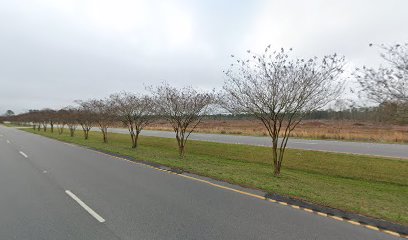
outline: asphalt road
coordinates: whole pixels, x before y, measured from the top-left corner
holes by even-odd
[[[374,143],[352,142],[341,141],[321,140],[313,140],[297,139],[291,138],[288,142],[287,148],[310,150],[345,153],[388,157],[408,159],[408,144],[386,144]],[[220,134],[208,134],[192,133],[190,137],[191,140],[195,140],[215,142],[263,146],[271,146],[271,141],[269,137],[244,136],[240,136]],[[175,138],[174,132],[142,130],[141,135],[169,138]],[[128,133],[128,129],[113,128],[109,131],[119,133]],[[97,131],[97,128],[93,129]]]
[[[320,216],[219,188],[207,184],[112,157],[90,150],[14,129],[0,126],[0,239],[194,239],[324,239],[343,240],[372,239],[399,239],[393,236],[329,218]],[[80,206],[78,199],[83,204],[88,206]]]

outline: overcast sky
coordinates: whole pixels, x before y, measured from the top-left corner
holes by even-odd
[[[248,49],[259,51],[270,43],[274,49],[294,47],[294,52],[300,56],[322,55],[336,52],[346,56],[350,68],[361,64],[374,65],[379,63],[378,51],[368,47],[369,43],[399,43],[408,41],[408,0],[345,0],[271,1],[203,0],[199,1],[105,0],[0,0],[0,115],[10,108],[16,112],[47,107],[58,108],[71,104],[73,100],[107,96],[117,91],[144,91],[144,86],[157,84],[166,81],[177,86],[191,85],[204,89],[220,88],[224,80],[222,70],[227,68],[231,60],[229,54],[241,55]]]

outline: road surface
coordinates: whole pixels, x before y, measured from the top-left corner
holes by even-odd
[[[90,150],[14,129],[0,126],[0,239],[168,239],[320,239],[324,240],[391,239],[399,239],[387,234],[303,211],[212,186],[177,175],[156,170],[147,166],[119,159]]]
[[[311,150],[333,152],[378,156],[408,159],[408,144],[385,144],[375,143],[353,142],[340,141],[320,140],[314,140],[296,139],[290,138],[286,147],[296,149]],[[271,141],[269,137],[244,136],[240,136],[220,134],[208,134],[192,133],[190,137],[191,140],[195,140],[215,142],[251,145],[260,146],[271,146]],[[170,138],[175,138],[174,132],[160,131],[143,130],[140,135]],[[113,128],[109,131],[117,133],[128,133],[128,129]],[[97,128],[93,129],[97,131]]]

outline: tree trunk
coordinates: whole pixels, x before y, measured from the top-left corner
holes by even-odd
[[[278,168],[277,174],[280,175],[281,168],[282,164],[282,159],[278,161],[278,167],[277,170]]]
[[[71,128],[70,129],[70,136],[73,137],[74,137],[75,129]]]
[[[128,128],[131,139],[132,144],[132,148],[136,148],[136,142],[135,144],[136,139],[134,138],[136,138],[135,133],[132,127],[131,127],[129,128]]]
[[[103,128],[101,129],[103,137],[103,142],[106,143],[108,142],[107,137],[107,128]]]
[[[89,130],[85,129],[83,130],[84,134],[84,139],[87,140],[89,135]]]
[[[280,175],[280,164],[278,163],[274,163],[274,176],[277,177]]]
[[[135,148],[133,149],[137,148],[138,143],[138,139],[140,132],[141,131],[136,131],[136,132],[132,138],[132,148]]]
[[[185,149],[183,144],[179,146],[179,154],[180,158],[184,158],[185,154]]]
[[[180,141],[178,142],[179,144],[179,154],[180,158],[184,158],[185,154],[185,142],[183,138],[180,138]]]
[[[276,176],[276,177],[280,175],[280,166],[278,158],[278,141],[277,139],[273,139],[272,142],[272,152],[273,156],[274,170],[274,176]]]
[[[184,157],[184,149],[183,140],[180,135],[179,132],[176,132],[176,138],[179,150],[179,157],[182,158]]]
[[[54,131],[54,124],[52,123],[50,123],[50,130],[52,134]]]

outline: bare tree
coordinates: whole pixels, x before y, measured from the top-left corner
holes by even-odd
[[[46,132],[47,130],[48,124],[50,127],[50,129],[53,134],[54,129],[55,119],[55,111],[51,109],[47,108],[46,108],[44,109],[43,109],[39,112],[41,117],[41,123],[43,127],[43,131]]]
[[[393,109],[393,112],[388,112],[386,118],[400,123],[407,122],[408,118],[408,43],[403,44],[397,44],[389,46],[384,45],[376,46],[382,51],[380,55],[385,60],[386,64],[376,68],[369,68],[364,66],[362,69],[356,69],[354,75],[361,87],[360,98],[365,98],[371,101],[379,104],[380,110],[385,107],[389,110]],[[371,43],[370,46],[374,46]]]
[[[305,115],[326,105],[337,98],[341,92],[343,83],[337,79],[343,70],[344,58],[339,57],[335,54],[326,56],[319,61],[316,57],[309,59],[293,59],[288,55],[292,50],[286,51],[282,49],[278,51],[272,51],[269,45],[262,54],[253,54],[248,50],[249,57],[245,59],[236,59],[229,70],[225,72],[227,77],[220,100],[223,106],[233,114],[251,114],[261,121],[266,128],[272,141],[272,155],[274,166],[274,175],[279,176],[286,147],[290,134],[301,121]]]
[[[50,130],[52,134],[54,131],[54,127],[56,119],[55,120],[56,115],[54,110],[50,109],[45,109],[45,113],[47,117],[49,125],[50,125]]]
[[[95,124],[96,119],[95,115],[92,110],[91,103],[88,101],[77,101],[75,102],[79,105],[78,112],[78,122],[80,125],[83,131],[84,135],[84,139],[87,140],[89,137],[89,132],[91,129]]]
[[[95,115],[95,121],[96,123],[99,127],[102,133],[103,137],[103,142],[106,143],[108,142],[108,129],[115,121],[115,110],[112,103],[109,99],[104,99],[96,100],[98,99],[94,99],[89,101],[90,106],[92,110]]]
[[[69,106],[71,107],[65,107],[65,113],[63,117],[64,117],[65,121],[70,133],[70,137],[74,137],[75,133],[78,123],[78,110],[74,107]]]
[[[32,122],[33,130],[36,130],[37,128],[38,132],[41,128],[41,126],[39,114],[39,110],[36,110],[32,109],[28,111],[27,115],[28,121]]]
[[[33,118],[34,122],[37,127],[37,131],[40,131],[41,129],[42,124],[43,120],[41,115],[41,111],[39,110],[34,111],[32,112],[33,116]]]
[[[110,98],[114,106],[117,111],[117,115],[124,125],[128,128],[131,138],[132,144],[132,148],[136,148],[138,143],[138,138],[140,133],[144,127],[153,121],[154,113],[154,104],[151,98],[147,96],[140,96],[136,94],[125,92],[120,93],[111,95]]]
[[[191,87],[187,87],[179,89],[169,86],[166,82],[164,84],[155,88],[150,88],[153,95],[153,100],[155,103],[157,114],[167,120],[171,125],[176,135],[180,157],[184,157],[186,143],[190,135],[201,121],[204,115],[208,113],[210,105],[213,103],[215,98],[213,93],[205,92],[199,92]]]
[[[44,133],[45,132],[47,131],[48,123],[48,113],[44,110],[42,110],[39,112],[41,121],[40,124],[42,125],[43,129]]]
[[[65,114],[66,116],[66,110],[62,109],[60,110],[58,110],[55,115],[55,120],[57,124],[58,134],[61,135],[64,131],[65,125],[67,124],[67,120]]]

